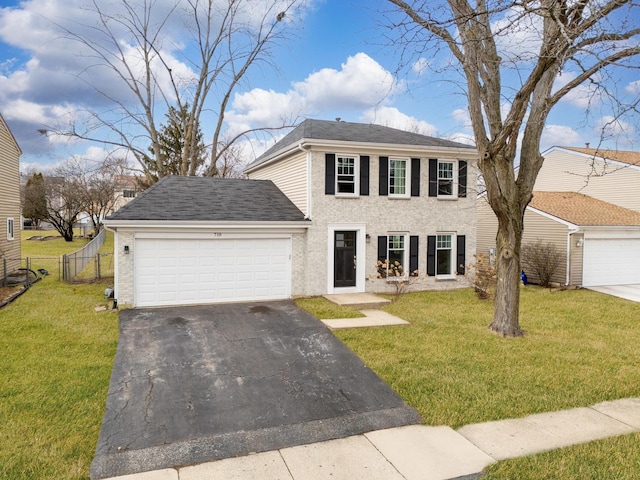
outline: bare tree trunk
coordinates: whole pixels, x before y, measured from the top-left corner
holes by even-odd
[[[519,222],[512,219],[499,222],[496,240],[497,244],[497,281],[494,305],[494,317],[492,323],[488,326],[491,330],[501,335],[510,337],[521,336],[525,333],[520,329],[519,320],[520,288],[520,251],[523,228],[522,218]]]

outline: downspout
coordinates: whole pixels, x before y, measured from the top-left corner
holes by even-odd
[[[304,218],[308,220],[311,218],[312,204],[311,179],[311,154],[310,147],[306,148],[304,147],[304,143],[300,142],[297,146],[298,149],[306,154],[306,185],[307,207],[307,212],[304,217]]]

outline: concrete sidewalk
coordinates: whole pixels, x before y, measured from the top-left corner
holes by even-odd
[[[117,480],[221,480],[244,479],[277,480],[351,479],[392,480],[442,480],[479,478],[484,467],[499,460],[529,455],[567,446],[640,431],[640,397],[600,403],[589,407],[533,415],[519,419],[512,419],[464,426],[457,431],[445,426],[434,427],[417,425],[375,431],[350,437],[288,448],[176,469],[168,469],[118,477]]]

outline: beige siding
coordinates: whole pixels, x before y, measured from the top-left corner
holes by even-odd
[[[545,243],[553,243],[562,254],[562,260],[559,268],[552,280],[564,285],[566,281],[566,261],[568,226],[527,209],[524,218],[523,244],[532,243],[541,240]],[[477,220],[478,224],[477,239],[477,254],[489,254],[489,249],[496,247],[497,219],[484,197],[479,197],[477,204]],[[537,277],[531,272],[525,271],[531,281],[537,282]]]
[[[8,259],[8,270],[10,271],[20,267],[21,248],[20,244],[21,238],[21,214],[19,176],[19,162],[20,150],[2,117],[0,115],[0,257]],[[7,240],[7,218],[14,218],[14,240]]]
[[[278,187],[305,215],[309,215],[309,209],[307,189],[307,182],[308,178],[307,167],[307,154],[304,152],[298,152],[290,158],[271,164],[252,172],[247,176],[251,179],[265,179],[272,180]]]
[[[582,245],[578,246],[577,243],[583,240],[584,234],[572,234],[570,242],[570,264],[569,285],[582,285],[583,271],[583,255],[584,249]]]
[[[610,162],[606,163],[600,161],[594,162],[592,157],[574,152],[570,152],[562,150],[552,150],[545,155],[545,159],[535,184],[534,191],[571,191],[576,192],[630,209],[640,211],[640,196],[636,194],[640,189],[640,168]]]

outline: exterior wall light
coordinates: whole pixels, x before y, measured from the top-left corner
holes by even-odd
[[[129,254],[130,252],[129,246],[127,245],[125,245],[124,248],[124,254]]]

